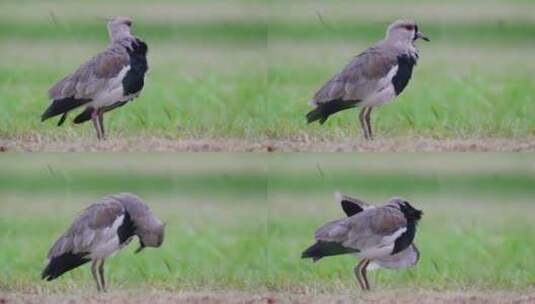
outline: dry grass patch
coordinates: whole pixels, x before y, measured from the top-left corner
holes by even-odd
[[[93,138],[73,139],[65,139],[53,138],[34,134],[4,139],[0,139],[0,152],[23,152],[147,152],[151,151],[164,152],[445,152],[488,152],[492,151],[501,152],[528,152],[535,151],[535,137],[521,138],[477,138],[437,139],[417,136],[407,137],[380,138],[369,142],[358,139],[337,140],[317,138],[303,134],[290,139],[277,140],[261,139],[255,141],[237,138],[176,139],[151,136],[135,136],[120,138],[113,138],[100,142]]]
[[[352,294],[340,294],[280,293],[259,292],[259,293],[236,291],[180,291],[175,292],[152,290],[148,292],[130,291],[116,291],[101,295],[94,293],[83,294],[79,293],[67,295],[49,295],[18,293],[0,293],[0,303],[53,304],[67,303],[71,304],[84,303],[149,303],[216,304],[224,303],[249,304],[263,303],[268,304],[282,303],[303,304],[323,304],[334,303],[338,304],[353,303],[366,303],[385,304],[389,303],[404,304],[441,304],[477,304],[481,303],[490,304],[495,303],[504,304],[509,303],[524,304],[535,303],[535,291],[512,291],[478,290],[445,291],[419,290],[373,291],[364,295],[356,291]]]

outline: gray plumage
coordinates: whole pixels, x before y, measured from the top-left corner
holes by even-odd
[[[381,208],[372,208],[351,217],[341,219],[330,222],[319,228],[315,233],[315,240],[341,243],[344,247],[353,248],[360,252],[364,252],[371,248],[376,248],[393,245],[394,239],[387,238],[397,231],[406,226],[407,222],[400,210],[395,208],[379,207]],[[376,258],[373,255],[369,257]]]
[[[342,254],[354,253],[362,260],[355,268],[356,278],[363,289],[370,289],[366,276],[366,269],[371,262],[381,267],[393,269],[408,267],[416,264],[419,258],[419,253],[413,242],[416,230],[416,225],[421,217],[421,211],[415,209],[407,202],[400,198],[392,198],[384,206],[376,207],[361,200],[337,193],[335,198],[341,205],[347,217],[332,221],[317,229],[314,236],[316,243],[303,252],[302,258],[312,258],[315,262],[324,257]]]
[[[145,74],[148,68],[146,59],[147,45],[141,40],[133,36],[130,32],[132,20],[126,17],[116,17],[108,22],[108,31],[111,42],[105,51],[98,54],[83,64],[75,71],[57,82],[49,89],[48,94],[51,104],[42,115],[42,121],[55,116],[62,115],[58,125],[64,122],[68,113],[78,107],[85,106],[85,110],[74,119],[74,123],[81,123],[91,119],[97,132],[97,138],[101,139],[105,137],[103,122],[103,113],[123,105],[138,96],[143,88]]]
[[[413,42],[420,38],[428,41],[429,39],[419,32],[415,22],[399,20],[389,26],[384,39],[371,46],[355,58],[339,73],[335,75],[322,86],[315,94],[310,103],[315,108],[307,114],[307,121],[310,123],[318,120],[322,124],[327,120],[329,116],[339,111],[359,106],[363,108],[359,117],[366,140],[372,138],[370,118],[372,108],[383,104],[393,99],[403,91],[411,77],[413,67],[416,63],[418,58],[418,52]]]
[[[76,218],[67,231],[56,240],[48,253],[45,268],[42,273],[42,278],[50,281],[60,276],[64,273],[88,262],[93,260],[92,271],[98,290],[106,290],[103,271],[104,260],[115,252],[127,246],[135,235],[139,238],[140,246],[136,253],[147,247],[160,247],[163,241],[165,225],[153,215],[148,206],[142,202],[140,198],[130,193],[120,193],[105,197],[89,206]],[[99,268],[99,274],[96,273],[97,263]]]
[[[384,257],[378,258],[372,261],[370,265],[376,264],[379,267],[390,269],[397,269],[411,267],[417,263],[419,259],[419,252],[414,242],[410,246],[403,250],[398,253]]]

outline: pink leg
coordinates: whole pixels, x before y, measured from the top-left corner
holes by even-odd
[[[100,140],[102,139],[99,117],[99,111],[98,109],[94,109],[91,115],[91,118],[95,129],[97,134],[97,139]]]
[[[364,107],[360,112],[359,116],[359,120],[361,125],[361,128],[363,132],[364,138],[367,140],[369,140],[368,128],[366,124],[366,113],[368,108],[366,107]]]
[[[371,115],[372,107],[368,107],[365,116],[365,118],[368,130],[368,135],[370,140],[373,139],[372,129],[371,124]]]
[[[354,272],[361,289],[365,290],[369,290],[370,289],[366,274],[366,269],[370,261],[366,259],[364,259],[359,262],[359,264],[354,268]]]
[[[101,134],[102,139],[106,139],[104,127],[103,114],[104,114],[103,111],[99,111],[99,123]]]

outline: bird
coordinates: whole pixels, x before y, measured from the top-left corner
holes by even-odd
[[[419,57],[415,44],[416,40],[421,39],[431,41],[418,28],[416,21],[398,20],[388,26],[385,38],[369,47],[349,62],[342,71],[331,78],[317,91],[309,103],[315,108],[306,115],[308,124],[317,121],[322,124],[327,120],[329,116],[340,111],[356,107],[361,107],[359,118],[364,137],[367,141],[373,139],[371,123],[371,112],[374,107],[380,106],[401,94],[407,85],[412,75],[413,68],[416,64]]]
[[[160,247],[164,239],[165,224],[155,217],[146,204],[136,195],[129,193],[118,193],[103,198],[87,207],[74,221],[68,229],[54,243],[48,252],[44,269],[41,274],[42,280],[51,281],[67,272],[91,261],[91,271],[98,291],[106,291],[106,285],[104,275],[104,264],[106,259],[117,251],[126,247],[136,235],[139,241],[139,246],[134,253],[138,253],[146,247]]]
[[[84,110],[76,116],[73,121],[76,125],[92,119],[98,140],[105,139],[103,114],[124,105],[128,102],[139,96],[144,86],[145,75],[148,70],[147,53],[149,48],[145,42],[131,34],[132,19],[128,17],[114,17],[108,21],[107,26],[110,42],[107,48],[84,63],[76,70],[54,84],[47,92],[51,103],[41,116],[41,122],[55,116],[62,115],[57,125],[61,126],[66,119],[69,112],[83,106]]]
[[[370,287],[366,273],[370,265],[391,269],[407,268],[414,265],[418,262],[420,254],[416,246],[413,242],[415,236],[417,224],[423,214],[422,210],[417,210],[407,201],[398,197],[391,198],[384,206],[374,206],[360,199],[351,197],[337,192],[334,197],[341,206],[347,217],[332,221],[318,228],[315,233],[316,242],[302,253],[302,259],[310,258],[315,262],[325,257],[346,254],[356,254],[360,261],[353,270],[361,289],[369,291]]]

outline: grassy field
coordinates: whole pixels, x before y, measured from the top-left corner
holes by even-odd
[[[131,157],[85,156],[83,162],[75,156],[62,157],[41,155],[44,159],[28,156],[2,159],[2,175],[0,231],[0,245],[3,249],[0,259],[0,289],[53,292],[70,290],[78,288],[94,289],[90,273],[86,268],[67,274],[63,279],[48,285],[40,282],[39,276],[48,247],[68,226],[75,215],[91,202],[111,193],[128,191],[140,195],[160,218],[168,223],[165,244],[160,250],[149,250],[138,255],[133,255],[133,247],[116,255],[107,265],[110,287],[120,289],[148,284],[164,288],[178,288],[193,289],[205,286],[209,288],[231,288],[242,289],[260,285],[264,279],[266,243],[265,227],[257,217],[266,213],[265,192],[261,167],[257,168],[252,162],[240,165],[233,156],[219,158],[219,164],[204,158],[205,166],[195,166],[182,161],[174,162],[175,155],[162,156],[157,159],[147,161],[144,156]],[[25,160],[25,166],[9,165],[20,160]],[[199,157],[189,156],[188,162],[199,162]],[[225,160],[232,165],[224,165]]]
[[[410,86],[396,101],[373,112],[373,119],[378,137],[425,136],[437,138],[496,137],[524,137],[535,133],[535,121],[530,113],[535,113],[533,99],[535,94],[532,76],[535,69],[533,53],[535,26],[533,16],[524,10],[533,8],[527,2],[483,1],[411,1],[402,3],[390,1],[342,1],[318,2],[298,1],[291,4],[280,1],[269,25],[268,42],[269,51],[268,98],[270,105],[270,122],[277,138],[304,137],[303,133],[326,139],[356,137],[360,135],[356,111],[346,111],[333,117],[324,126],[314,125],[305,127],[302,116],[309,108],[306,103],[318,87],[368,45],[384,36],[384,31],[389,22],[398,18],[412,18],[418,21],[420,29],[432,39],[431,43],[419,42],[420,59]]]
[[[384,270],[373,272],[371,284],[381,290],[393,288],[455,289],[519,289],[532,287],[535,282],[534,264],[532,258],[535,253],[534,238],[524,232],[534,229],[533,185],[534,181],[533,160],[523,157],[509,159],[495,156],[468,156],[422,155],[418,161],[414,155],[392,155],[361,158],[341,155],[327,159],[320,157],[275,157],[271,166],[268,191],[270,211],[269,215],[269,267],[274,288],[293,291],[324,290],[343,292],[356,289],[352,270],[357,261],[351,256],[326,259],[314,264],[309,261],[295,263],[296,253],[312,244],[313,230],[325,222],[345,216],[334,200],[332,192],[339,190],[379,204],[394,196],[401,196],[425,211],[416,240],[421,253],[420,263],[415,268],[396,272]]]
[[[267,104],[265,98],[266,82],[265,69],[265,29],[259,4],[253,2],[225,1],[181,2],[165,1],[147,3],[126,1],[93,1],[91,5],[68,1],[27,1],[23,3],[16,1],[2,1],[1,8],[0,36],[3,42],[0,53],[3,58],[0,68],[3,72],[0,81],[0,105],[3,109],[0,119],[0,137],[20,137],[37,134],[54,141],[94,137],[92,126],[72,126],[69,122],[66,128],[56,128],[54,122],[41,123],[38,118],[48,103],[46,93],[49,86],[95,53],[105,48],[108,42],[105,21],[98,18],[116,15],[128,15],[134,18],[133,32],[147,41],[149,48],[149,71],[147,84],[141,97],[128,106],[128,110],[114,112],[107,119],[112,138],[142,134],[164,138],[254,137],[267,134],[264,120]]]
[[[240,150],[246,150],[259,143],[279,143],[283,147],[296,143],[312,143],[299,146],[296,150],[313,150],[318,143],[360,142],[355,110],[333,116],[324,126],[306,125],[304,116],[309,109],[307,102],[319,86],[369,44],[381,38],[388,23],[400,17],[410,17],[418,20],[421,30],[433,39],[431,43],[419,43],[421,58],[410,86],[397,101],[374,111],[373,121],[378,137],[408,142],[415,137],[438,140],[508,138],[508,144],[534,142],[535,130],[534,71],[535,19],[531,13],[535,7],[530,1],[405,1],[401,4],[394,1],[226,1],[135,1],[118,0],[85,2],[65,1],[3,1],[0,5],[0,36],[2,40],[0,70],[0,139],[7,148],[34,150],[69,150],[68,144],[81,142],[95,146],[92,125],[56,127],[53,121],[40,123],[39,116],[47,105],[46,89],[57,80],[106,46],[107,38],[102,18],[112,15],[129,15],[135,19],[134,32],[149,43],[150,74],[142,96],[131,104],[108,115],[106,121],[111,134],[110,145],[99,147],[105,150],[124,137],[133,139],[131,146],[152,149],[142,145],[146,137],[172,141],[240,139],[245,142]],[[182,146],[162,145],[163,150],[187,150]],[[219,149],[233,150],[230,144]]]
[[[376,270],[369,275],[375,292],[368,297],[402,298],[429,293],[442,297],[458,292],[485,297],[485,291],[521,295],[533,290],[535,282],[535,237],[529,232],[534,230],[535,160],[529,155],[485,154],[420,155],[398,154],[325,157],[320,154],[292,154],[270,156],[254,154],[180,155],[164,154],[152,159],[142,154],[125,156],[92,154],[83,156],[43,154],[39,155],[7,155],[0,159],[0,246],[0,294],[37,299],[41,297],[70,297],[77,294],[90,299],[96,297],[88,266],[77,269],[50,283],[40,281],[39,276],[48,247],[85,205],[107,194],[122,191],[136,192],[149,203],[157,215],[168,223],[164,247],[133,255],[134,245],[110,258],[107,267],[111,298],[125,296],[144,297],[133,290],[141,288],[157,293],[196,298],[207,293],[217,298],[247,299],[253,295],[266,295],[283,299],[330,299],[363,297],[355,285],[352,270],[357,260],[352,256],[332,257],[315,264],[300,259],[300,252],[312,243],[313,230],[327,221],[344,215],[332,199],[332,191],[339,190],[379,204],[392,196],[402,196],[425,211],[416,240],[421,252],[421,262],[414,268],[400,271]]]

